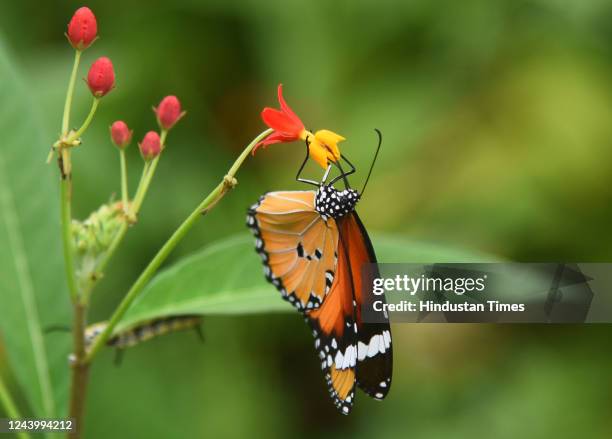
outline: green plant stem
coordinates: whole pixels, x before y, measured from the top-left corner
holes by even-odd
[[[143,176],[144,177],[139,187],[132,204],[132,208],[130,212],[132,216],[136,216],[139,211],[147,192],[159,162],[161,155],[161,153],[150,162],[149,167],[147,171]],[[168,131],[166,130],[162,130],[160,140],[162,151],[164,150]]]
[[[65,135],[67,134],[69,127],[70,114],[75,83],[81,56],[81,51],[75,50],[75,56],[73,66],[70,78],[66,97],[65,102],[62,123],[62,134]]]
[[[92,274],[82,291],[83,301],[88,302],[89,297],[95,286],[104,272],[107,266],[126,234],[130,224],[137,216],[146,192],[145,185],[149,185],[151,180],[150,175],[151,170],[152,162],[147,161],[144,166],[140,181],[135,194],[134,200],[125,213],[125,219],[115,234],[112,241],[101,260],[97,263],[92,272]],[[141,199],[137,207],[135,204],[136,198]],[[165,131],[161,136],[165,142]],[[154,162],[157,163],[158,156]]]
[[[76,301],[78,293],[74,274],[73,247],[71,232],[71,201],[72,185],[70,155],[70,151],[61,147],[58,153],[58,157],[61,176],[60,186],[61,192],[61,221],[64,261],[67,283],[73,302]],[[70,114],[75,84],[82,51],[76,50],[71,74],[66,95],[62,123],[62,137],[66,136],[69,128]]]
[[[21,419],[21,416],[14,402],[10,393],[3,380],[2,376],[0,376],[0,403],[4,409],[8,418],[11,419]],[[17,432],[17,437],[21,439],[30,439],[31,437],[27,432],[23,431]]]
[[[80,128],[75,132],[70,135],[65,141],[65,143],[69,144],[80,138],[87,129],[92,121],[99,104],[101,98],[94,97],[89,113]]]
[[[128,189],[127,174],[127,170],[126,157],[124,149],[119,149],[120,157],[121,181],[122,202],[124,213],[127,213],[128,209]]]
[[[96,266],[94,272],[97,274],[102,274],[110,261],[120,243],[123,239],[129,227],[130,215],[137,215],[139,210],[134,210],[132,201],[132,205],[128,209],[126,218],[115,235],[104,256]],[[145,162],[143,170],[139,184],[137,188],[135,197],[141,192],[145,181],[149,172],[150,162]]]
[[[78,301],[78,290],[74,270],[74,252],[72,235],[71,230],[71,213],[72,181],[71,174],[65,174],[63,170],[61,171],[60,184],[61,198],[60,202],[61,206],[61,223],[65,271],[68,288],[73,302]],[[64,166],[66,166],[65,161],[69,159],[70,151],[66,150],[62,151]]]
[[[175,231],[150,262],[132,286],[112,315],[105,330],[97,337],[93,345],[87,354],[86,362],[90,362],[97,353],[110,337],[114,329],[131,305],[170,253],[202,216],[213,208],[224,195],[237,184],[234,177],[241,165],[259,142],[270,134],[272,130],[268,129],[257,136],[244,150],[234,163],[227,174],[217,186],[194,210]]]
[[[143,171],[137,188],[133,198],[132,199],[132,205],[129,210],[132,210],[134,201],[139,198],[145,181],[148,174],[148,173],[151,163],[150,161],[145,161],[144,164]]]
[[[147,163],[147,172],[143,174],[143,178],[140,183],[138,189],[131,206],[130,212],[131,216],[135,216],[139,211],[141,207],[157,167],[161,156],[157,156],[151,161]]]
[[[89,365],[86,361],[85,343],[84,336],[86,324],[87,303],[83,303],[83,301],[77,301],[74,305],[74,316],[73,329],[74,357],[71,364],[72,371],[70,404],[69,411],[69,417],[74,420],[74,429],[68,435],[69,438],[78,438],[82,437],[86,395],[88,381]]]

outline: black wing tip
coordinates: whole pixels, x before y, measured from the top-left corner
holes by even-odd
[[[376,387],[369,386],[365,387],[363,383],[358,380],[357,385],[369,396],[378,401],[385,399],[389,392],[391,387],[391,378],[390,376],[380,381]]]
[[[335,406],[342,415],[349,415],[351,412],[353,407],[355,391],[353,390],[349,395],[346,400],[340,399],[333,389],[330,389],[330,395],[332,398]]]

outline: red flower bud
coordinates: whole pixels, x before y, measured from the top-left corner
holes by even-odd
[[[160,154],[161,150],[161,145],[160,138],[157,132],[153,131],[149,131],[144,137],[141,143],[139,143],[139,147],[142,155],[145,160],[150,160],[154,158]]]
[[[97,34],[97,21],[92,11],[87,7],[80,7],[74,14],[68,26],[67,36],[72,46],[78,50],[83,50],[89,47],[96,38]]]
[[[173,127],[180,118],[184,116],[185,112],[181,112],[181,106],[180,102],[176,96],[170,95],[163,98],[158,107],[154,109],[159,124],[161,128],[168,130]]]
[[[110,128],[112,142],[118,147],[122,149],[126,147],[130,144],[132,137],[133,131],[129,130],[129,129],[126,123],[122,121],[115,121]]]
[[[92,93],[96,97],[101,97],[105,95],[114,87],[115,77],[114,69],[110,59],[106,57],[101,57],[93,63],[89,71],[87,79],[87,83]]]

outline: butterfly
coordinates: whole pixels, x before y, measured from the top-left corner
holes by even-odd
[[[343,156],[341,156],[351,169],[344,173],[339,160],[328,165],[321,182],[304,179],[300,176],[309,157],[308,153],[297,174],[295,180],[316,186],[317,190],[267,192],[248,210],[247,224],[256,238],[256,251],[262,257],[266,279],[280,291],[281,295],[303,314],[315,338],[315,345],[332,400],[341,413],[349,414],[353,406],[356,386],[375,399],[382,400],[389,392],[392,374],[392,347],[389,323],[365,323],[362,319],[362,306],[368,306],[373,299],[366,288],[378,274],[377,268],[370,272],[362,271],[363,264],[376,264],[376,256],[368,234],[354,208],[363,194],[351,188],[346,177],[355,172],[355,167]],[[368,181],[382,142],[382,135],[377,129],[378,145],[364,188]],[[333,163],[341,173],[326,184]],[[342,178],[345,188],[340,190],[333,187]]]

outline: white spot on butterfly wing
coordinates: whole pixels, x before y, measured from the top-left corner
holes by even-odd
[[[384,330],[382,336],[383,334],[384,343],[386,347],[389,347],[391,344],[391,335],[389,331],[388,330]]]
[[[380,336],[378,335],[374,335],[370,340],[368,347],[367,355],[368,357],[372,357],[376,355],[379,351],[379,342]]]
[[[383,333],[372,336],[367,345],[359,340],[357,347],[357,357],[359,361],[363,361],[367,357],[371,358],[380,353],[385,353],[390,345],[390,336],[389,331],[383,331]]]
[[[338,351],[335,358],[335,366],[337,369],[341,369],[343,365],[344,358],[343,354],[339,351]]]
[[[368,347],[366,344],[360,341],[358,343],[358,359],[359,361],[363,361],[366,358]]]
[[[345,369],[350,367],[354,367],[356,363],[355,360],[356,355],[355,350],[355,346],[351,345],[346,349],[343,362],[342,363],[342,369]]]

